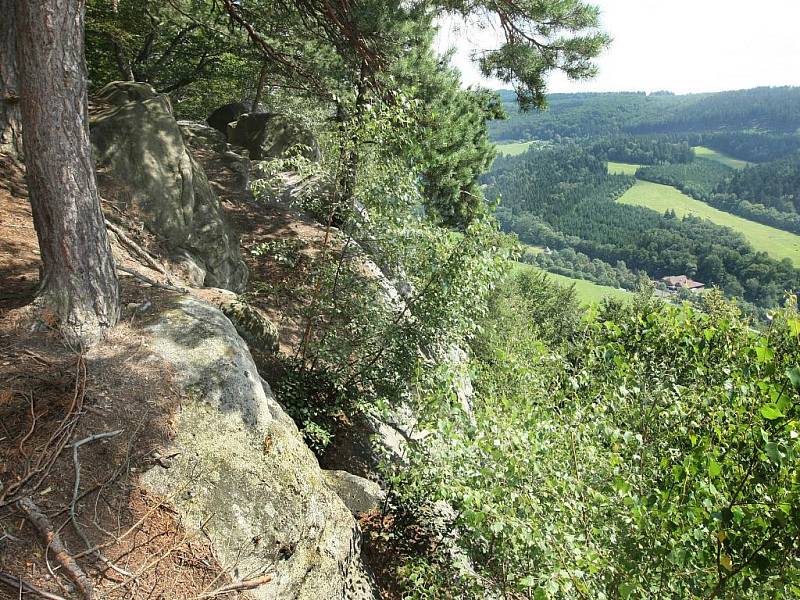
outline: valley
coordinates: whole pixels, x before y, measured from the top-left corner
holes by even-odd
[[[523,114],[506,101],[510,119],[490,125],[490,133],[497,143],[498,158],[484,180],[490,198],[499,196],[498,218],[504,230],[515,233],[524,244],[545,246],[559,253],[556,262],[535,256],[536,265],[562,277],[565,272],[590,283],[603,285],[605,280],[625,281],[629,290],[631,278],[645,276],[654,282],[669,275],[691,278],[762,309],[779,305],[785,294],[800,288],[800,137],[792,130],[800,115],[785,111],[783,102],[800,98],[795,88],[759,88],[751,90],[691,96],[625,94],[621,93],[553,95],[548,112]],[[599,262],[587,271],[587,261]]]
[[[671,186],[641,180],[637,180],[635,184],[618,200],[620,203],[648,208],[661,213],[671,210],[679,217],[690,215],[709,220],[718,225],[730,228],[742,234],[755,250],[764,252],[778,260],[788,258],[796,266],[800,266],[800,236],[795,234],[754,222],[720,210],[698,200],[692,198]],[[609,164],[609,172],[620,172],[620,166]],[[636,165],[626,165],[630,169]]]

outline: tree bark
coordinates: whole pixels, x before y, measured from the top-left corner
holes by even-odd
[[[265,59],[262,64],[255,92],[255,96],[252,103],[251,112],[257,112],[259,104],[261,100],[268,70],[268,64]]]
[[[71,343],[88,344],[96,342],[119,319],[119,289],[110,246],[98,197],[88,131],[87,75],[83,45],[85,0],[16,0],[17,58],[20,86],[20,103],[24,132],[23,141],[31,206],[43,264],[43,272],[39,293],[44,316],[52,318]]]
[[[21,158],[23,152],[21,136],[21,117],[19,105],[19,95],[18,76],[16,62],[16,30],[14,4],[15,0],[0,0],[0,59],[0,153],[6,153],[15,158]]]

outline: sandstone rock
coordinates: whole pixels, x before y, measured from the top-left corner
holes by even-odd
[[[278,351],[279,343],[279,333],[277,327],[261,309],[238,299],[232,302],[228,302],[221,305],[222,311],[232,322],[241,336],[253,347],[263,351],[273,353]]]
[[[221,153],[226,152],[229,148],[226,139],[225,134],[210,126],[192,121],[184,120],[179,120],[177,123],[180,129],[186,144],[194,149],[203,148]]]
[[[196,298],[182,297],[158,317],[158,321],[147,329],[151,349],[174,368],[175,382],[185,398],[175,424],[174,450],[179,452],[170,469],[155,467],[143,474],[143,484],[156,493],[175,497],[171,500],[186,527],[198,535],[201,522],[222,564],[234,566],[243,577],[267,573],[274,575],[274,581],[251,592],[256,598],[275,600],[369,599],[376,596],[360,564],[358,527],[346,506],[331,489],[313,454],[304,444],[299,431],[274,398],[268,385],[260,378],[247,347],[220,310]]]
[[[324,472],[329,485],[339,496],[354,516],[358,516],[377,508],[385,500],[385,493],[378,484],[365,478],[340,470],[328,470]]]
[[[301,154],[310,160],[315,161],[320,161],[320,150],[317,140],[307,128],[286,116],[274,113],[248,113],[241,116],[227,127],[227,137],[230,144],[248,149],[250,160],[260,160],[270,158],[280,158],[288,156],[292,147],[302,147]]]
[[[243,114],[248,112],[248,108],[242,103],[237,102],[224,105],[214,110],[207,119],[207,123],[213,128],[225,135],[227,134],[227,128],[228,124],[234,122]]]
[[[106,196],[114,198],[124,208],[138,213],[150,230],[164,239],[172,251],[183,249],[201,262],[206,271],[205,284],[237,290],[243,290],[247,279],[247,269],[240,255],[238,240],[226,223],[219,201],[211,188],[203,171],[188,152],[166,96],[156,94],[146,83],[116,82],[108,85],[99,93],[99,100],[110,105],[92,117],[90,129],[99,181]]]
[[[152,87],[146,84],[129,81],[118,81],[111,82],[102,88],[96,95],[98,100],[105,103],[118,106],[130,102],[137,102],[156,98],[159,96]]]
[[[174,265],[174,268],[185,282],[194,287],[200,287],[204,284],[207,273],[205,267],[199,259],[193,256],[187,251],[179,248],[170,258],[170,262]]]

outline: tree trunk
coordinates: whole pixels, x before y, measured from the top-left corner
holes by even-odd
[[[268,64],[265,59],[262,63],[258,80],[254,97],[251,108],[251,112],[258,112],[258,106],[261,100],[268,70]]]
[[[30,200],[43,263],[43,274],[39,294],[44,316],[56,320],[60,329],[71,343],[90,344],[98,340],[106,329],[114,325],[119,318],[119,289],[110,246],[98,197],[88,131],[87,78],[83,44],[85,4],[83,0],[16,0],[17,60],[20,82],[20,102],[24,132],[23,140]]]
[[[350,145],[345,154],[343,174],[341,182],[341,197],[347,209],[352,211],[355,193],[358,180],[358,172],[360,159],[359,152],[360,143],[359,135],[353,131],[350,141]],[[366,103],[367,82],[366,77],[366,66],[362,61],[357,86],[354,113],[350,119],[351,123],[358,127],[363,116]]]
[[[15,158],[21,158],[23,152],[21,136],[21,118],[19,104],[19,91],[16,61],[16,30],[14,8],[14,0],[0,0],[0,66],[0,153],[6,153]]]

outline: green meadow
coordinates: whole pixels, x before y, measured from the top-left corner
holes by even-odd
[[[516,156],[522,154],[528,150],[528,149],[534,142],[531,141],[527,142],[520,142],[496,144],[498,153],[512,156]]]
[[[640,165],[636,164],[631,164],[608,161],[608,173],[612,175],[629,175],[633,176],[636,172]]]
[[[640,180],[619,199],[621,203],[646,207],[662,213],[672,208],[679,217],[689,214],[710,220],[719,225],[728,227],[743,234],[746,239],[756,250],[765,252],[776,259],[789,258],[795,265],[800,266],[800,236],[748,220],[720,210],[687,196],[675,188],[670,186]]]
[[[735,169],[741,169],[751,165],[746,161],[736,159],[728,156],[709,148],[701,146],[697,146],[693,148],[696,156],[713,160]]]
[[[606,286],[599,285],[587,280],[579,279],[575,279],[554,273],[546,272],[548,276],[555,282],[566,287],[574,286],[577,297],[583,305],[589,305],[596,304],[607,298],[623,300],[629,299],[633,296],[632,292]],[[518,269],[531,269],[542,272],[543,270],[538,267],[524,263],[518,263]]]

